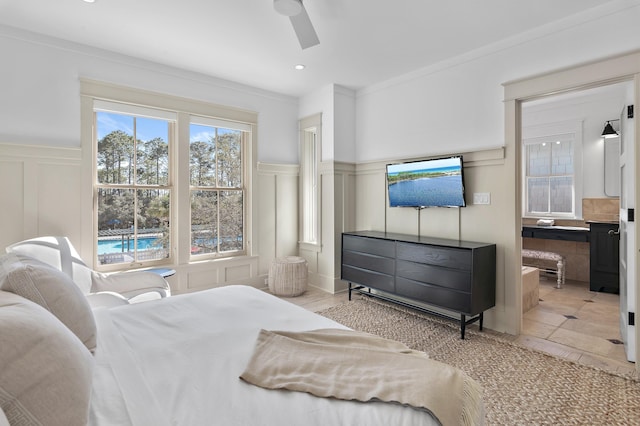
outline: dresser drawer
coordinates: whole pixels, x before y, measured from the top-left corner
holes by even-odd
[[[394,283],[395,279],[393,275],[388,275],[343,264],[342,267],[342,280],[362,285],[384,291],[390,292],[394,292]]]
[[[436,266],[402,260],[398,260],[396,266],[396,276],[406,278],[411,280],[439,286],[440,287],[454,289],[460,291],[471,292],[471,272],[467,270],[452,269]]]
[[[471,250],[452,248],[445,248],[416,244],[412,244],[397,242],[397,258],[400,260],[406,260],[414,262],[465,270],[471,270],[472,260],[472,254]]]
[[[342,262],[344,265],[357,267],[383,273],[385,274],[392,275],[395,273],[395,259],[387,257],[352,251],[343,251],[342,256]]]
[[[342,250],[353,251],[377,255],[391,258],[395,258],[396,253],[395,250],[395,241],[373,238],[343,235],[342,245],[343,244]]]
[[[396,294],[402,296],[419,301],[455,311],[471,315],[477,314],[471,312],[471,294],[448,289],[421,283],[403,278],[396,277]]]

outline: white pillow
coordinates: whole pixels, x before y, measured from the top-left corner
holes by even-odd
[[[46,309],[16,294],[0,291],[0,367],[0,410],[4,411],[10,425],[36,425],[59,426],[86,425],[88,421],[94,360],[88,350],[71,331]]]
[[[77,336],[80,340],[91,352],[95,352],[97,335],[95,320],[87,299],[71,278],[62,272],[38,260],[20,254],[8,253],[0,257],[0,289],[14,293],[40,305],[52,313]]]

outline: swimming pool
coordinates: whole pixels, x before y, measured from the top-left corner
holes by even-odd
[[[130,237],[129,239],[125,238],[124,243],[122,239],[98,240],[98,255],[105,254],[127,252],[133,251],[135,247],[139,251],[155,248],[160,248],[158,243],[156,246],[157,237],[139,237],[137,240],[137,246],[133,246],[135,242],[134,238]]]

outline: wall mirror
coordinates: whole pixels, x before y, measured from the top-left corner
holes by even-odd
[[[614,138],[604,139],[604,192],[607,197],[619,197],[620,193],[620,169],[619,165],[620,151],[620,137],[616,137]]]

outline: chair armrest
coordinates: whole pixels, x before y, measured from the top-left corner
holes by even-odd
[[[98,293],[91,293],[86,296],[91,309],[102,308],[110,308],[129,304],[129,301],[123,296],[118,293],[112,292],[100,292]]]
[[[141,271],[118,273],[108,275],[95,272],[92,273],[92,292],[96,293],[106,291],[119,293],[129,299],[144,293],[153,292],[157,293],[161,297],[165,297],[170,296],[170,288],[168,282],[161,276],[153,272]]]

